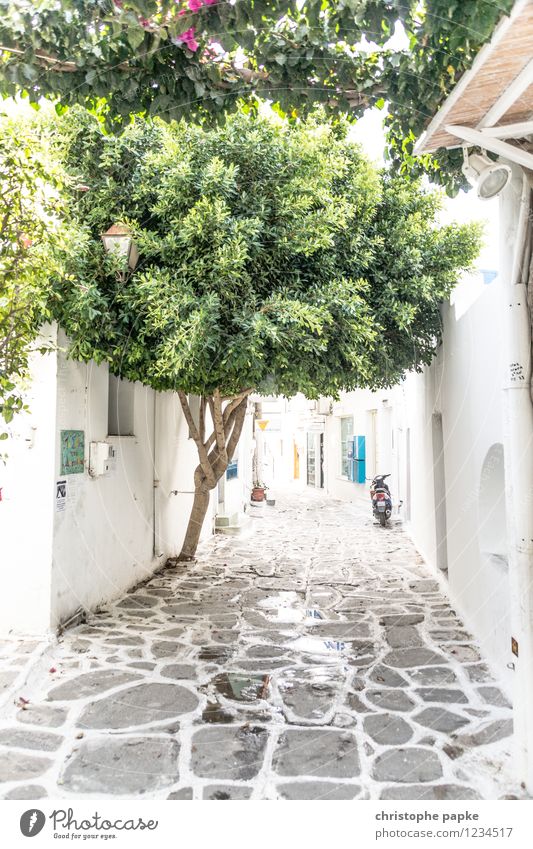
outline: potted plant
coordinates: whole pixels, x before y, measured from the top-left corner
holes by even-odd
[[[256,502],[260,502],[264,501],[265,497],[265,493],[268,487],[259,481],[255,481],[252,488],[251,496],[251,500]]]

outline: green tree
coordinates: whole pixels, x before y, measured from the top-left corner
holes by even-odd
[[[109,128],[126,124],[134,113],[171,119],[216,118],[235,110],[240,99],[255,105],[258,97],[271,100],[284,114],[306,116],[318,102],[332,113],[346,113],[358,118],[367,107],[388,105],[387,119],[390,157],[405,169],[427,170],[452,193],[465,184],[459,153],[441,151],[437,156],[412,160],[413,142],[482,45],[489,38],[499,18],[511,9],[514,0],[347,0],[153,0],[64,0],[60,4],[42,0],[0,0],[0,93],[11,95],[23,90],[35,104],[44,96],[59,100],[58,109],[78,102],[101,111]],[[388,42],[398,23],[403,27],[407,47],[393,49]]]
[[[224,472],[239,440],[249,394],[254,391],[292,395],[300,391],[313,398],[359,387],[390,386],[399,380],[406,369],[419,369],[431,360],[440,330],[439,305],[477,253],[478,235],[476,228],[437,226],[438,197],[414,183],[377,172],[347,138],[348,124],[328,124],[320,114],[294,126],[271,118],[237,113],[218,131],[188,125],[138,122],[121,136],[105,136],[86,113],[67,115],[63,152],[71,173],[90,187],[73,202],[71,213],[85,231],[70,278],[57,284],[54,311],[72,341],[71,356],[108,362],[113,373],[158,389],[177,392],[198,451],[194,504],[181,556],[193,557],[210,493]],[[133,274],[117,275],[116,261],[104,252],[99,234],[116,220],[129,224],[142,258]],[[201,396],[199,422],[193,421],[186,394]]]
[[[27,409],[24,400],[24,385],[29,373],[29,360],[42,324],[47,319],[51,278],[59,273],[64,234],[60,226],[62,173],[50,150],[50,139],[46,121],[15,119],[0,115],[0,417],[8,424],[17,412]],[[0,440],[8,439],[8,431],[1,430]]]

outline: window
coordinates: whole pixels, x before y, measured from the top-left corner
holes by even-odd
[[[108,435],[113,436],[130,436],[134,435],[134,400],[135,384],[127,380],[123,380],[115,375],[109,374],[108,415]]]
[[[353,435],[354,427],[354,421],[352,416],[347,417],[343,417],[340,419],[341,429],[341,476],[349,478],[348,442]]]

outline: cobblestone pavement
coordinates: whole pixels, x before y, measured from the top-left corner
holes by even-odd
[[[170,567],[60,639],[47,656],[47,669],[36,675],[21,695],[28,703],[6,709],[0,723],[0,791],[5,799],[120,797],[175,799],[484,799],[523,794],[513,781],[511,770],[511,709],[471,639],[432,575],[398,524],[385,529],[373,524],[368,510],[297,490],[251,521],[252,531],[243,537],[217,536],[202,547],[197,563]]]

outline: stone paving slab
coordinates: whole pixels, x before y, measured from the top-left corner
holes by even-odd
[[[250,522],[247,537],[216,536],[201,546],[196,563],[170,565],[57,641],[44,674],[34,677],[0,715],[0,797],[12,799],[116,797],[180,800],[299,799],[495,799],[507,796],[525,798],[512,772],[512,712],[504,686],[493,677],[478,648],[445,596],[444,585],[432,574],[398,524],[384,529],[374,524],[366,509],[329,499],[314,491],[294,490]],[[0,655],[0,687],[14,682],[40,644],[19,640]]]
[[[80,796],[85,793],[114,794],[121,795],[143,793],[172,785],[178,778],[178,764],[179,744],[174,739],[159,739],[151,737],[126,738],[121,740],[102,737],[84,743],[76,748],[59,780],[63,788]]]

